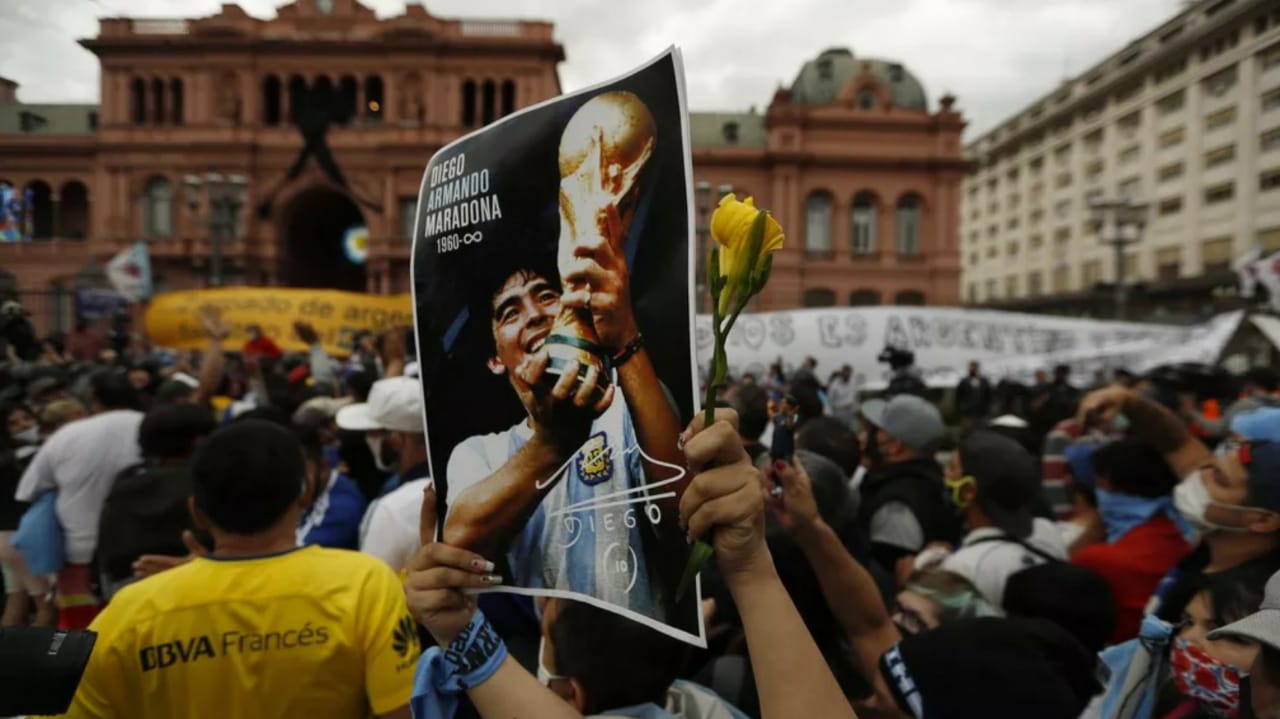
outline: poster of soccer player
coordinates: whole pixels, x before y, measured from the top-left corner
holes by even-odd
[[[696,411],[696,376],[692,346],[692,267],[689,135],[680,54],[674,48],[627,75],[520,111],[441,149],[427,165],[419,197],[412,250],[415,316],[432,470],[441,504],[442,541],[478,552],[497,564],[503,591],[586,600],[694,644],[704,644],[699,586],[676,597],[689,549],[678,523],[678,500],[688,480],[678,436]]]

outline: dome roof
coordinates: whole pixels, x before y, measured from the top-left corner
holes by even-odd
[[[922,83],[899,62],[870,58],[855,58],[851,50],[844,48],[832,48],[824,51],[816,59],[805,62],[791,87],[791,102],[797,104],[820,105],[834,103],[842,87],[849,81],[867,71],[887,87],[896,107],[928,112],[927,98]]]

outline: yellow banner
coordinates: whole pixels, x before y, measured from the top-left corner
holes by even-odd
[[[326,351],[336,357],[350,354],[354,335],[363,329],[377,333],[388,328],[412,326],[412,303],[410,294],[387,296],[362,294],[341,291],[263,287],[237,287],[219,289],[170,292],[158,295],[150,303],[145,314],[145,329],[152,343],[161,347],[181,349],[201,349],[208,341],[197,311],[202,305],[209,304],[221,309],[223,322],[233,329],[226,343],[228,350],[238,350],[248,339],[246,327],[257,324],[264,334],[287,351],[304,351],[308,348],[294,335],[293,324],[298,321],[307,322],[315,328]]]

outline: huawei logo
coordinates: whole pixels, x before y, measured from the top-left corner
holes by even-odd
[[[412,649],[417,647],[419,640],[415,623],[411,616],[405,616],[399,622],[393,632],[393,648],[399,656],[406,657]]]

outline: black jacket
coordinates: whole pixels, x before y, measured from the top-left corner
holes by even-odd
[[[985,417],[990,412],[993,397],[992,386],[986,378],[981,376],[977,377],[977,382],[970,382],[971,377],[967,376],[960,381],[955,390],[955,401],[957,412],[964,417]]]
[[[923,530],[925,543],[936,541],[956,542],[960,539],[962,529],[959,516],[947,502],[941,468],[934,459],[915,459],[906,461],[886,464],[870,471],[860,487],[862,502],[859,513],[860,525],[869,534],[871,519],[879,509],[892,502],[902,503],[909,508]],[[893,559],[872,539],[873,552],[881,564]],[[892,566],[885,566],[887,570],[892,571]],[[905,550],[899,550],[898,554],[905,554]]]

